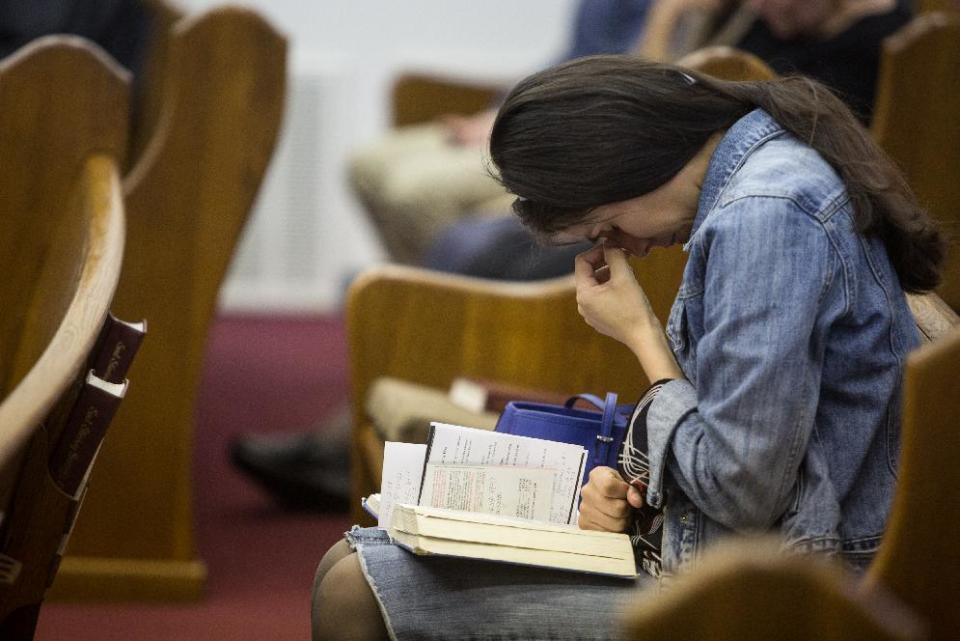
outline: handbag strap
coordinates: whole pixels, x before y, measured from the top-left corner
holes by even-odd
[[[596,437],[598,444],[594,451],[593,465],[606,464],[610,450],[614,441],[613,432],[615,417],[617,413],[617,393],[608,392],[604,401],[592,394],[581,394],[568,398],[564,406],[571,409],[578,400],[584,400],[603,411],[600,429]]]
[[[580,400],[586,401],[592,405],[597,409],[603,411],[605,410],[605,400],[600,399],[599,397],[593,394],[586,393],[582,393],[570,397],[566,400],[564,406],[568,408],[571,408]],[[613,398],[616,398],[615,393]]]

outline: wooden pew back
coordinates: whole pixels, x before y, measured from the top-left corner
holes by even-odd
[[[934,342],[924,346],[909,357],[905,376],[901,451],[898,472],[898,485],[890,520],[881,548],[869,571],[866,581],[868,587],[881,586],[890,590],[929,621],[933,641],[955,639],[960,626],[960,612],[956,602],[960,589],[960,552],[957,548],[955,534],[960,526],[960,512],[956,508],[957,489],[960,484],[960,331],[960,324],[955,326]]]
[[[768,80],[776,77],[776,72],[765,62],[753,54],[727,46],[712,46],[699,49],[685,56],[676,62],[681,65],[718,78],[729,80]]]
[[[920,201],[941,224],[952,241],[944,281],[937,293],[955,310],[960,312],[960,182],[957,178],[960,173],[960,95],[956,88],[960,85],[960,16],[941,13],[927,13],[919,16],[884,43],[878,80],[878,87],[872,131],[877,142],[899,164]]]
[[[662,639],[708,639],[714,641],[918,641],[925,638],[923,621],[896,599],[880,590],[859,591],[852,578],[826,559],[783,554],[777,541],[745,540],[728,542],[707,552],[694,570],[674,580],[660,594],[650,591],[639,594],[626,617],[624,638],[633,641],[656,641]]]
[[[471,82],[464,79],[457,79],[425,74],[407,73],[397,78],[393,85],[391,95],[392,123],[396,127],[425,123],[445,114],[455,114],[468,115],[490,108],[498,92],[498,88],[491,85]]]
[[[130,393],[115,418],[115,435],[104,445],[93,478],[95,489],[88,498],[58,580],[56,595],[88,598],[195,599],[201,596],[206,571],[197,557],[193,534],[191,469],[194,411],[206,338],[215,310],[218,292],[273,151],[282,116],[285,86],[286,40],[253,10],[225,6],[177,21],[167,33],[163,103],[149,142],[124,180],[128,222],[128,258],[112,309],[121,317],[148,318],[154,340],[146,341],[129,376],[152,394]]]
[[[121,159],[126,145],[127,74],[102,53],[76,37],[45,38],[0,62],[0,195],[0,270],[5,275],[0,281],[0,397],[8,397],[23,384],[50,386],[44,397],[56,398],[59,386],[75,374],[96,336],[69,336],[92,324],[98,327],[107,311],[96,309],[106,286],[112,296],[114,285],[105,286],[100,269],[118,270],[123,230],[106,229],[107,222],[116,224],[96,199],[108,199],[113,195],[103,189],[109,179],[102,160],[90,161],[95,154]],[[23,443],[27,434],[10,434],[11,424],[0,424],[3,435],[0,460]],[[50,381],[37,380],[36,367],[41,363],[55,363],[62,371]],[[53,337],[76,344],[57,343],[64,353],[52,347]],[[98,296],[87,304],[80,295],[81,286],[85,295]],[[30,417],[42,417],[35,408]],[[109,250],[109,256],[94,255]]]
[[[0,639],[31,639],[39,607],[57,565],[61,545],[79,506],[79,499],[64,494],[52,481],[46,466],[75,391],[74,381],[84,374],[86,360],[98,336],[119,279],[124,239],[124,218],[118,167],[126,146],[127,74],[94,46],[71,36],[40,39],[0,63],[0,248],[0,366],[0,546]]]
[[[955,12],[960,11],[960,3],[955,0],[918,0],[916,4],[918,11],[922,13],[933,12]]]
[[[149,33],[145,48],[143,70],[136,94],[132,96],[132,104],[129,134],[129,150],[126,168],[134,166],[140,159],[158,127],[163,110],[168,84],[170,35],[176,24],[185,18],[185,13],[177,6],[166,0],[140,0],[149,17]]]

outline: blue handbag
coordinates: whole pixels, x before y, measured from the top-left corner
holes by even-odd
[[[508,402],[494,430],[499,432],[581,445],[588,451],[583,480],[586,484],[591,468],[599,465],[617,469],[618,456],[627,431],[634,406],[629,404],[617,405],[617,394],[607,392],[605,400],[590,394],[581,394],[570,398],[562,405],[516,401]],[[580,400],[588,402],[598,409],[581,409],[573,406]]]

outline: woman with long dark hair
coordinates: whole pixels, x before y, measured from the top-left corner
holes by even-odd
[[[773,532],[790,551],[835,555],[856,572],[870,562],[883,534],[897,475],[900,379],[906,355],[920,340],[903,292],[923,292],[937,285],[943,248],[939,232],[918,205],[897,170],[845,106],[822,85],[800,77],[768,82],[723,82],[675,67],[613,55],[577,60],[531,76],[511,91],[499,112],[491,138],[491,158],[505,187],[517,196],[515,213],[549,242],[593,241],[596,245],[576,260],[577,302],[587,323],[631,348],[653,386],[634,416],[624,469],[637,471],[629,478],[610,468],[595,468],[581,496],[580,527],[626,532],[638,508],[663,511],[661,537],[641,537],[644,569],[664,579],[693,566],[704,548],[738,533]],[[320,563],[314,613],[317,638],[344,638],[334,614],[347,606],[367,612],[368,629],[350,631],[366,638],[616,638],[616,615],[631,589],[613,580],[478,562],[416,558],[390,544],[377,531],[355,530]],[[666,329],[655,318],[626,258],[681,242],[689,257]]]

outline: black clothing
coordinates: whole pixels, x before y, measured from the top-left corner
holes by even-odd
[[[137,77],[141,71],[149,29],[150,18],[144,2],[136,0],[0,0],[0,58],[5,57],[31,41],[42,36],[54,34],[68,34],[81,36],[96,43]]]
[[[884,39],[896,32],[913,18],[913,13],[909,2],[900,0],[891,12],[865,17],[832,39],[823,40],[807,37],[800,37],[787,41],[777,38],[762,20],[757,20],[736,47],[754,54],[765,61],[780,75],[795,73],[815,78],[833,89],[851,108],[866,125],[872,116],[881,49]]]

